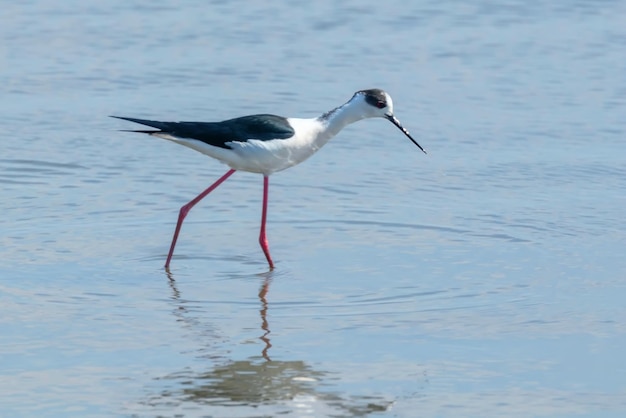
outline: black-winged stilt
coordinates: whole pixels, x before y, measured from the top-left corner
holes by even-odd
[[[182,224],[189,210],[236,171],[240,170],[262,174],[264,178],[263,204],[259,242],[269,264],[270,270],[274,268],[266,236],[266,226],[269,178],[270,174],[286,169],[302,162],[315,153],[344,127],[361,119],[377,117],[386,118],[402,131],[421,151],[426,152],[411,136],[394,115],[392,98],[380,88],[357,91],[348,102],[315,118],[288,118],[267,114],[245,116],[220,122],[164,122],[117,116],[113,117],[149,126],[156,129],[133,131],[163,138],[191,148],[219,160],[232,168],[209,187],[180,209],[178,220],[166,262],[164,267],[168,269]]]

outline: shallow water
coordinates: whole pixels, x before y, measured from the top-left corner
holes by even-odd
[[[626,198],[624,46],[626,9],[620,1],[532,3],[398,2],[314,2],[243,5],[215,1],[174,6],[165,2],[100,4],[28,2],[6,5],[1,16],[4,138],[0,155],[0,259],[0,415],[15,417],[399,416],[623,416],[626,411],[626,313],[625,208]],[[269,273],[257,241],[262,189],[260,176],[238,172],[193,210],[186,221],[169,274],[162,270],[179,208],[227,170],[223,165],[169,142],[116,131],[133,127],[106,116],[112,114],[160,119],[218,120],[248,113],[272,113],[303,117],[315,116],[346,101],[356,89],[383,87],[393,96],[396,115],[430,154],[424,155],[388,122],[369,120],[348,127],[311,160],[270,178],[269,240],[277,269]]]

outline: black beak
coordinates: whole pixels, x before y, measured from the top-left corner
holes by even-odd
[[[390,114],[385,115],[385,117],[403,132],[416,146],[426,154],[426,151],[412,138],[407,129],[404,128],[396,117]]]

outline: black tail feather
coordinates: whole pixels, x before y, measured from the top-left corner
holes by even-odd
[[[156,130],[117,130],[120,132],[129,132],[136,133],[153,134],[162,132],[164,131]]]
[[[125,117],[115,116],[111,115],[110,117],[125,120],[136,123],[152,127],[157,129],[158,131],[131,130],[123,130],[125,131],[145,133],[153,133],[161,131],[168,131],[168,122],[162,122],[142,119]]]

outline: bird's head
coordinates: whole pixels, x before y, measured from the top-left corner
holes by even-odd
[[[349,102],[351,104],[358,107],[361,110],[363,118],[383,117],[393,123],[398,128],[421,150],[426,153],[424,149],[412,138],[408,131],[401,124],[397,118],[393,115],[393,101],[389,94],[380,89],[369,89],[356,92]]]

